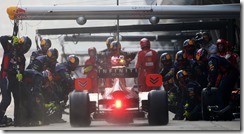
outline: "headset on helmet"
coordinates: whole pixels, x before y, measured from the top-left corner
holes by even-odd
[[[29,50],[32,44],[32,43],[31,39],[27,36],[21,36],[23,37],[19,38],[19,47],[18,51],[23,54],[27,53]]]
[[[70,67],[72,71],[76,69],[79,64],[79,58],[77,56],[73,55],[69,55],[67,59],[69,67]]]
[[[106,41],[107,48],[110,48],[110,44],[114,41],[114,38],[112,37],[108,37]]]
[[[47,57],[52,61],[56,61],[58,58],[58,50],[55,48],[49,48],[47,51]]]
[[[144,47],[150,48],[150,41],[146,38],[142,38],[140,41],[140,43],[141,49],[146,48]]]

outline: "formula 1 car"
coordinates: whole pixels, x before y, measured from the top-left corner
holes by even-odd
[[[202,116],[203,120],[216,120],[214,121],[223,120],[232,120],[235,118],[240,118],[240,89],[236,89],[232,90],[231,96],[229,101],[229,105],[228,105],[221,109],[219,107],[216,100],[217,96],[217,90],[219,90],[215,87],[212,87],[210,91],[209,91],[205,88],[203,89],[202,94],[202,100],[201,104],[202,110]]]
[[[90,126],[92,120],[99,120],[103,119],[111,123],[132,123],[134,118],[143,118],[148,120],[149,125],[167,125],[169,120],[168,113],[168,105],[167,94],[162,85],[148,92],[143,92],[138,91],[138,84],[127,88],[125,78],[134,78],[138,76],[137,69],[133,68],[128,68],[124,66],[114,66],[109,69],[100,69],[98,72],[98,78],[113,78],[113,88],[106,88],[102,95],[99,90],[96,96],[97,100],[91,101],[92,97],[92,93],[89,93],[85,90],[89,90],[89,85],[88,88],[84,88],[91,80],[86,78],[79,78],[75,80],[75,90],[71,93],[69,97],[70,109],[70,122],[71,126],[75,127],[84,126]],[[148,94],[144,101],[140,95],[144,93]],[[117,57],[117,59],[113,58],[113,61],[119,60]],[[83,88],[80,88],[83,84]]]

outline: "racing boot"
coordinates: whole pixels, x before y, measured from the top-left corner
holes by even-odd
[[[5,127],[14,125],[14,123],[12,119],[7,117],[6,114],[0,122],[0,127]]]

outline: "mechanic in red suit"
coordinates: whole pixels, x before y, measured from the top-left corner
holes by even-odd
[[[146,84],[146,75],[149,74],[154,74],[158,73],[159,66],[159,62],[158,53],[154,50],[150,49],[150,41],[146,38],[142,38],[140,41],[140,45],[142,50],[138,52],[137,59],[135,65],[136,63],[136,67],[138,70],[138,83],[140,86],[139,90],[142,91],[149,91],[153,88],[148,87]]]
[[[87,79],[88,78],[91,78],[92,80],[92,89],[88,91],[91,92],[98,92],[98,84],[97,69],[97,52],[95,47],[92,47],[88,49],[88,53],[90,57],[85,62],[84,72],[82,73],[86,74]]]

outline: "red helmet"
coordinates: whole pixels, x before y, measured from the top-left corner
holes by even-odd
[[[228,42],[224,39],[218,39],[216,43],[217,47],[219,44],[223,44],[225,47],[227,43]]]
[[[95,47],[92,47],[88,49],[88,52],[89,56],[94,57],[96,56],[97,52]]]
[[[142,38],[140,41],[140,43],[141,49],[146,48],[144,47],[150,48],[150,41],[146,38]]]
[[[221,52],[225,52],[226,50],[227,45],[227,41],[224,39],[218,39],[216,43],[218,51]],[[219,46],[222,45],[222,47]]]

